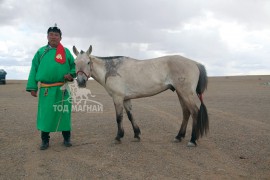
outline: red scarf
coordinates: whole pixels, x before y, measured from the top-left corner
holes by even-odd
[[[65,50],[62,44],[60,42],[57,47],[55,59],[56,61],[57,62],[61,64],[64,64],[66,62],[65,51]]]

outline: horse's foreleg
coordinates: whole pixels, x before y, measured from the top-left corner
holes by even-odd
[[[123,101],[122,101],[118,99],[114,99],[114,102],[116,114],[116,118],[118,130],[117,135],[115,139],[116,141],[114,142],[119,143],[121,142],[121,139],[124,135],[123,122],[122,124],[123,116]]]
[[[140,140],[140,137],[139,136],[141,132],[140,133],[140,129],[136,123],[133,116],[131,111],[132,109],[131,101],[129,100],[125,100],[124,103],[124,105],[128,118],[130,121],[132,125],[134,133],[134,138],[138,138],[136,139]]]
[[[183,120],[178,134],[175,138],[175,142],[180,142],[182,139],[183,138],[185,137],[186,131],[187,126],[190,115],[190,112],[182,98],[181,99],[180,93],[177,93],[182,109],[183,115]]]

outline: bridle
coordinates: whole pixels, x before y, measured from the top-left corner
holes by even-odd
[[[79,72],[80,73],[84,74],[87,78],[87,81],[91,76],[91,71],[88,76],[84,71],[82,71],[80,70],[76,72],[76,76],[78,76]]]
[[[93,68],[93,63],[94,62],[90,61],[90,71],[88,75],[84,72],[85,71],[80,70],[76,72],[76,76],[78,76],[79,72],[80,73],[84,74],[87,78],[87,81],[91,76]]]

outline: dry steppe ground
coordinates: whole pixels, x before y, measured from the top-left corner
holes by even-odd
[[[210,130],[207,136],[199,139],[197,148],[190,148],[186,146],[190,138],[191,130],[191,120],[189,123],[186,137],[181,143],[174,143],[173,140],[179,129],[182,117],[182,111],[175,92],[168,91],[152,97],[133,100],[133,113],[142,132],[141,142],[134,142],[132,128],[125,113],[124,120],[125,136],[120,144],[114,144],[113,140],[116,134],[116,125],[114,109],[112,100],[102,87],[96,81],[89,81],[87,86],[95,96],[95,100],[103,104],[103,113],[74,112],[72,115],[73,121],[72,139],[73,145],[70,149],[63,146],[61,133],[52,133],[49,150],[39,151],[40,139],[40,132],[36,130],[36,124],[37,98],[32,97],[25,90],[26,81],[8,80],[6,85],[0,85],[0,179],[208,179],[270,179],[270,76],[239,76],[237,77],[210,77],[208,89],[205,93],[204,100],[209,112],[210,124]]]

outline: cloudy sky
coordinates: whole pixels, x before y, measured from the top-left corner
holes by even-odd
[[[27,79],[33,57],[38,48],[47,44],[47,29],[56,23],[63,33],[62,44],[71,50],[73,45],[82,50],[87,50],[90,44],[93,45],[93,54],[99,56],[123,55],[139,59],[147,59],[165,55],[178,54],[195,60],[205,65],[209,76],[250,75],[270,74],[270,1],[266,0],[135,0],[56,0],[0,0],[0,69],[4,69],[8,72],[7,79]]]

